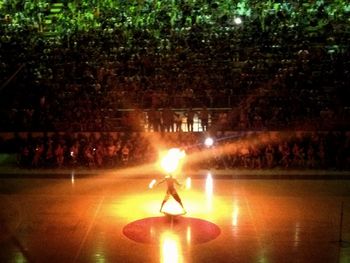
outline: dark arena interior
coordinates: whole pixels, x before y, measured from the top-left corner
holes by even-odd
[[[8,0],[0,2],[0,263],[40,262],[75,263],[105,262],[166,263],[350,263],[350,5],[349,1],[243,0],[38,0],[33,1]]]

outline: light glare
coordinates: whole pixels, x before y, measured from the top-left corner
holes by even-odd
[[[181,160],[184,159],[185,155],[185,152],[177,148],[172,148],[164,155],[160,162],[160,165],[163,170],[167,173],[173,173],[178,169],[180,168]]]
[[[156,182],[156,180],[154,179],[150,182],[149,187],[151,189],[152,189]]]
[[[206,195],[208,196],[212,196],[213,192],[213,181],[211,173],[208,173],[207,175],[205,187]]]
[[[169,215],[180,215],[184,213],[183,208],[173,199],[169,199],[164,205],[162,209],[162,212]]]
[[[205,139],[204,143],[207,147],[211,147],[213,145],[214,141],[211,137],[209,137]]]
[[[236,227],[238,224],[239,208],[239,206],[237,202],[235,202],[234,205],[232,215],[232,225]]]
[[[191,179],[192,178],[188,177],[186,179],[186,189],[190,189],[191,187]]]
[[[71,173],[71,183],[73,187],[75,184],[75,173],[73,170]]]
[[[242,24],[242,19],[239,17],[238,17],[234,18],[235,25],[236,24],[238,25]]]
[[[206,198],[207,208],[210,212],[212,210],[212,206],[213,188],[213,181],[211,173],[208,173],[206,180],[205,187]]]
[[[162,250],[161,257],[161,262],[164,263],[176,263],[183,262],[180,247],[179,241],[177,237],[174,233],[166,231],[162,234],[161,241],[161,246]]]

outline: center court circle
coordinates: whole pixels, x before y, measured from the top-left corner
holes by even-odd
[[[162,234],[169,232],[173,233],[182,242],[190,242],[194,244],[204,243],[213,240],[219,236],[221,232],[220,228],[215,224],[202,219],[196,218],[177,216],[164,216],[160,217],[150,217],[134,221],[126,225],[123,229],[123,234],[130,239],[136,242],[143,243],[157,243],[161,240]]]

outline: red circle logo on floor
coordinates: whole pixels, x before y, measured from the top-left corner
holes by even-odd
[[[165,232],[170,232],[176,235],[180,241],[189,241],[193,244],[204,243],[212,240],[219,236],[221,231],[217,225],[208,221],[196,218],[177,216],[163,216],[161,217],[153,217],[137,220],[126,225],[123,229],[123,234],[131,240],[141,243],[157,243]]]

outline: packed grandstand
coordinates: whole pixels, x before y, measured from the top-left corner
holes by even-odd
[[[111,167],[148,162],[153,160],[156,149],[149,139],[149,133],[159,133],[165,144],[201,150],[204,134],[216,137],[216,144],[236,144],[229,153],[215,154],[211,161],[200,165],[211,165],[219,167],[270,168],[276,167],[349,169],[349,82],[350,4],[346,1],[302,1],[206,0],[62,1],[25,1],[9,0],[0,2],[0,142],[1,152],[16,153],[18,165],[26,167],[57,167],[68,166]],[[279,132],[278,140],[266,140],[253,144],[251,138],[271,138],[275,132]]]

